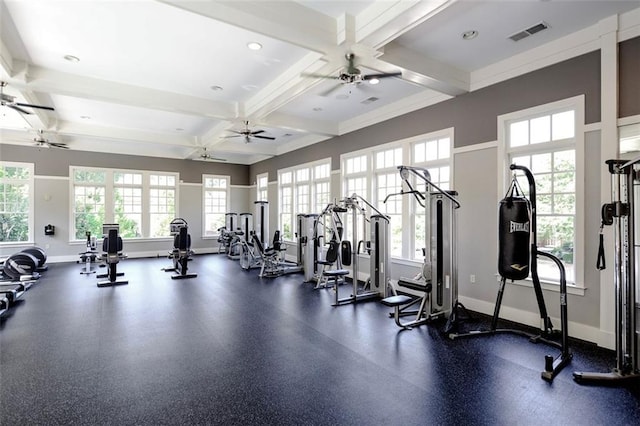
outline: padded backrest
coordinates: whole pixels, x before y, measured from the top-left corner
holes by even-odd
[[[118,231],[112,228],[109,232],[108,237],[103,240],[103,251],[109,254],[116,254],[123,250],[123,245],[122,238],[118,236]]]
[[[257,248],[259,253],[262,255],[264,254],[264,248],[261,241],[260,240],[256,234],[254,234],[252,235],[255,247]]]
[[[272,247],[276,250],[280,250],[281,246],[280,230],[276,230],[274,233],[273,241],[272,243]]]
[[[333,239],[329,242],[329,247],[325,257],[325,261],[327,262],[334,263],[337,261],[338,257],[339,243],[337,240]]]
[[[174,248],[181,250],[189,250],[191,243],[191,238],[187,231],[189,230],[185,227],[181,227],[179,233],[175,235],[174,240]]]

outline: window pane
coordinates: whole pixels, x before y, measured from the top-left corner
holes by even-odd
[[[426,154],[425,145],[424,141],[419,143],[414,144],[414,162],[416,163],[420,163],[426,161]]]
[[[91,183],[97,183],[104,184],[106,180],[106,173],[100,171],[78,170],[74,170],[74,182]]]
[[[552,153],[544,153],[546,154],[532,155],[531,158],[531,165],[530,169],[534,174],[541,173],[551,172],[551,165]]]
[[[105,221],[105,214],[104,195],[105,191],[104,187],[94,187],[76,186],[74,189],[74,199],[75,239],[85,239],[87,231],[96,236],[102,235],[102,225]]]
[[[537,118],[530,120],[530,143],[533,144],[546,142],[550,142],[550,116],[545,116]]]
[[[575,150],[567,150],[569,151],[554,152],[554,171],[571,171],[575,170]]]
[[[529,124],[528,120],[524,121],[516,122],[510,124],[509,129],[509,145],[512,147],[523,146],[529,143],[528,136],[529,138]]]
[[[428,141],[426,144],[426,161],[430,161],[437,160],[438,158],[438,143],[437,139],[432,141]]]
[[[573,138],[575,134],[575,114],[573,110],[569,111],[555,114],[553,114],[552,119],[552,137],[554,141],[564,139]]]
[[[297,182],[306,181],[309,179],[309,169],[307,168],[303,168],[305,169],[300,169],[296,171],[296,178]]]
[[[443,138],[438,141],[438,153],[439,151],[438,158],[441,159],[445,159],[450,157],[450,138]]]

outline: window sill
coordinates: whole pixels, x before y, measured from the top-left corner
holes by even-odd
[[[586,292],[587,288],[567,283],[567,294],[577,295],[580,296],[584,296]],[[541,279],[540,281],[542,289],[550,291],[560,293],[560,284],[555,282],[545,281]],[[513,281],[507,280],[508,285],[509,284],[531,288],[533,288],[533,283],[531,278],[528,278],[524,280]],[[501,278],[500,275],[496,274],[497,279],[499,282]]]
[[[158,237],[156,238],[123,238],[123,242],[132,243],[144,243],[148,242],[169,241],[173,241],[173,237]],[[86,245],[86,240],[70,240],[69,243],[71,245]],[[102,240],[104,237],[101,236],[96,238],[98,240]]]

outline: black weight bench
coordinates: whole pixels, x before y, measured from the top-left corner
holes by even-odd
[[[382,304],[394,308],[393,317],[397,325],[404,329],[409,329],[426,323],[431,319],[427,313],[427,305],[432,288],[431,282],[423,282],[401,278],[398,282],[398,291],[402,292],[402,287],[423,293],[421,296],[411,297],[405,294],[391,296],[381,300]],[[410,315],[415,315],[415,320],[407,322],[401,322],[400,317]],[[419,303],[419,310],[408,311],[409,308]]]

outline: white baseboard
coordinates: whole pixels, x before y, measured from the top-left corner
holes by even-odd
[[[127,258],[133,259],[136,258],[163,258],[168,257],[169,250],[165,250],[163,251],[148,251],[126,252]],[[47,263],[60,263],[75,262],[79,261],[79,255],[64,255],[60,256],[47,256]],[[218,253],[218,247],[211,247],[209,248],[199,248],[193,250],[195,255],[206,254],[213,254]]]
[[[575,338],[591,342],[608,349],[615,349],[615,342],[613,334],[599,329],[599,328],[575,322],[569,321],[568,326],[569,336]],[[506,306],[502,306],[500,312],[500,318],[526,325],[534,327],[540,327],[540,321],[539,314],[533,312],[525,311]],[[495,303],[462,296],[459,296],[459,300],[467,309],[489,315],[493,315]],[[560,319],[551,317],[552,322],[559,328]]]

